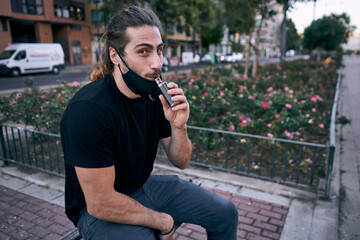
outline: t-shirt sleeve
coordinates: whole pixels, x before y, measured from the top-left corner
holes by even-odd
[[[104,111],[95,104],[87,101],[79,101],[68,106],[63,116],[61,123],[61,137],[65,158],[65,163],[74,166],[89,168],[97,168],[108,167],[114,165],[113,147],[114,141],[114,134],[111,121]]]

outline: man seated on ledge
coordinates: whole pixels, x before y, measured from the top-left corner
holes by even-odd
[[[132,6],[114,15],[107,27],[104,37],[105,41],[103,57],[94,68],[91,77],[92,82],[80,89],[67,106],[61,121],[61,131],[62,145],[65,157],[66,178],[65,185],[65,205],[67,215],[75,225],[84,239],[121,240],[173,239],[176,224],[190,223],[199,225],[206,229],[208,239],[231,240],[236,239],[238,216],[237,208],[229,201],[192,183],[180,179],[176,176],[162,175],[151,175],[158,146],[160,140],[171,163],[176,167],[184,169],[189,165],[192,146],[187,134],[187,123],[189,116],[189,105],[182,89],[172,82],[168,84],[168,91],[176,105],[170,108],[163,95],[157,94],[158,87],[153,79],[160,77],[163,60],[163,44],[160,33],[161,25],[157,16],[150,10],[137,6]]]

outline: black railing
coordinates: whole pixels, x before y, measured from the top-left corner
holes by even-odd
[[[215,169],[229,172],[301,187],[316,191],[320,179],[325,179],[324,197],[328,198],[331,180],[336,142],[335,137],[336,112],[338,103],[341,79],[341,71],[340,71],[336,88],[336,92],[331,116],[330,139],[330,144],[326,145],[303,142],[225,131],[192,126],[188,126],[188,133],[193,143],[193,151],[191,161],[192,165]],[[64,176],[64,160],[60,142],[60,135],[42,132],[27,128],[13,126],[6,124],[0,124],[1,157],[4,162],[13,162],[24,165],[59,176]],[[167,157],[160,146],[157,157]]]

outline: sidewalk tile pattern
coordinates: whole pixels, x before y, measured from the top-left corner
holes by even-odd
[[[71,222],[66,218],[63,207],[48,202],[8,188],[0,185],[0,239],[11,240],[48,239],[46,240],[58,239],[74,228]],[[226,192],[214,189],[208,189],[233,202],[238,208],[239,214],[238,235],[237,239],[276,240],[280,238],[282,229],[288,212],[288,208],[280,205],[257,200]],[[191,224],[184,224],[175,232],[174,240],[201,240],[206,239],[206,232],[202,227]]]
[[[0,185],[0,239],[6,240],[39,239],[46,239],[50,240],[55,239],[60,239],[65,234],[75,228],[73,224],[68,220],[64,213],[64,208],[60,206],[48,202],[28,195],[5,187]]]

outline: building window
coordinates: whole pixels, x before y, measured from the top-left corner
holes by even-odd
[[[2,19],[2,26],[3,32],[8,32],[8,27],[7,20],[6,19]]]
[[[174,24],[172,23],[168,23],[166,27],[166,33],[170,35],[174,35]]]
[[[177,25],[176,29],[177,27],[177,32],[180,34],[184,33],[183,32],[183,30],[181,26],[180,25]]]
[[[70,18],[70,14],[69,9],[67,6],[60,7],[55,5],[54,8],[54,15],[58,17],[69,18]]]
[[[54,15],[58,17],[69,18],[80,21],[85,21],[85,15],[84,8],[84,4],[80,3],[72,2],[71,1],[69,5],[54,5]]]
[[[70,8],[70,14],[71,18],[75,19],[73,20],[84,21],[85,19],[84,8],[83,4],[78,4],[78,3],[75,5],[71,5]]]
[[[97,28],[101,28],[104,22],[104,12],[101,10],[91,10],[91,22],[93,27]]]
[[[40,15],[44,15],[43,6],[42,0],[11,0],[12,11],[20,13],[29,14]]]

